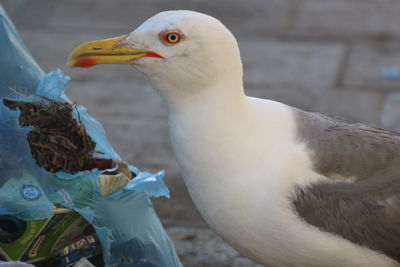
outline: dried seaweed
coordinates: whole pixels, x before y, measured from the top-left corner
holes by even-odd
[[[22,128],[31,126],[35,127],[27,134],[27,138],[31,151],[32,155],[36,160],[37,164],[48,171],[53,173],[62,170],[66,172],[73,173],[83,170],[88,169],[88,165],[92,165],[95,142],[87,134],[82,124],[81,124],[72,117],[73,109],[73,104],[58,102],[44,97],[42,102],[22,102],[3,99],[4,105],[13,110],[20,110],[19,122]]]

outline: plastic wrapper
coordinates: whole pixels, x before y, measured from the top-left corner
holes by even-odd
[[[58,70],[45,74],[34,60],[18,35],[16,30],[0,4],[0,162],[0,216],[10,216],[27,221],[46,219],[52,216],[55,205],[74,210],[93,226],[100,241],[106,266],[181,266],[172,243],[165,232],[152,207],[149,197],[169,196],[169,191],[163,182],[164,172],[154,173],[142,172],[132,165],[128,168],[137,176],[121,189],[107,197],[101,195],[98,181],[101,174],[108,170],[88,170],[71,173],[61,171],[51,173],[38,166],[32,155],[26,136],[34,127],[21,128],[18,119],[20,112],[10,109],[3,105],[3,99],[27,102],[38,102],[46,99],[61,102],[69,101],[62,91],[69,79]],[[119,160],[119,156],[113,149],[108,142],[101,124],[88,114],[85,108],[77,106],[74,110],[73,117],[83,124],[87,133],[96,144],[96,157]]]

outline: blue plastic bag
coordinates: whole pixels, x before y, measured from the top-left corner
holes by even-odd
[[[70,101],[63,93],[64,88],[69,79],[59,69],[45,75],[24,45],[11,21],[10,21],[0,3],[0,161],[0,215],[11,215],[24,220],[33,220],[46,218],[51,214],[55,203],[71,209],[79,213],[94,226],[103,248],[104,259],[107,266],[181,266],[173,246],[155,213],[148,196],[169,196],[169,192],[163,181],[164,171],[154,174],[140,171],[134,166],[129,167],[137,176],[122,189],[107,197],[103,197],[100,193],[98,179],[103,171],[97,170],[83,171],[72,174],[63,172],[51,173],[38,166],[32,156],[26,135],[32,128],[20,128],[18,120],[19,112],[10,110],[2,104],[4,98],[22,101],[42,101],[43,97],[62,102]],[[79,118],[88,134],[96,143],[97,157],[120,159],[107,140],[101,124],[91,117],[83,107],[77,107],[74,112],[74,118]]]

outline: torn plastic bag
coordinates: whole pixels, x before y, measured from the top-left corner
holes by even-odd
[[[137,175],[126,186],[108,197],[103,197],[100,192],[98,180],[103,171],[97,169],[77,172],[72,174],[61,171],[51,173],[38,166],[32,156],[26,135],[33,127],[21,128],[18,119],[20,112],[11,110],[3,105],[4,98],[20,101],[41,101],[45,98],[61,102],[69,101],[63,92],[66,83],[69,79],[59,69],[45,75],[24,45],[11,21],[0,4],[0,147],[0,215],[9,215],[24,220],[36,220],[50,217],[55,206],[59,205],[76,211],[94,227],[103,249],[103,255],[106,266],[181,266],[173,246],[153,209],[149,197],[169,196],[169,192],[163,181],[164,172],[155,173],[141,172],[135,167],[129,166],[130,170]],[[121,159],[108,142],[101,124],[91,117],[83,107],[77,107],[74,111],[74,118],[80,120],[89,136],[96,142],[96,158]]]

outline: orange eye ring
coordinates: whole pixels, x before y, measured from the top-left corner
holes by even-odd
[[[161,35],[161,39],[163,42],[164,43],[168,45],[174,45],[178,43],[183,39],[183,35],[179,32],[168,32]]]

